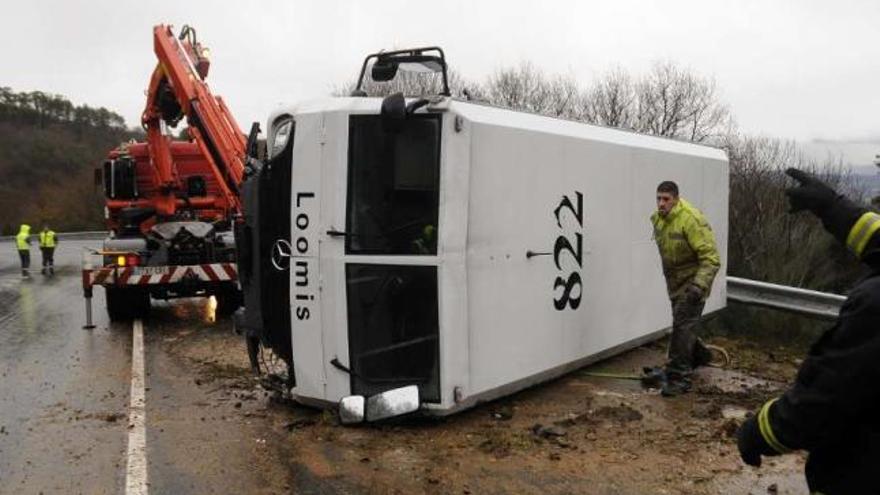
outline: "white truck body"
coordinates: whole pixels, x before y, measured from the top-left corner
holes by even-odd
[[[662,336],[671,326],[670,304],[649,217],[655,209],[655,189],[663,179],[677,182],[683,196],[707,215],[723,261],[704,312],[708,313],[724,308],[728,217],[728,161],[724,152],[715,148],[440,97],[413,114],[425,120],[412,136],[437,135],[438,146],[427,144],[414,151],[389,143],[374,161],[349,170],[366,140],[381,130],[356,130],[377,125],[381,98],[332,98],[278,109],[269,120],[269,148],[274,123],[290,115],[295,121],[291,175],[290,246],[290,319],[296,398],[304,403],[331,404],[348,395],[371,393],[412,383],[419,384],[424,412],[443,415],[520,390]],[[426,252],[369,252],[370,236],[356,231],[374,220],[351,182],[369,180],[387,159],[395,162],[389,192],[371,199],[417,205],[436,192],[436,218],[423,221],[412,236],[433,230],[436,237]],[[407,172],[419,153],[434,156],[439,149],[437,185],[428,186],[430,172]],[[393,249],[394,240],[374,243],[378,251],[424,248],[417,240]]]

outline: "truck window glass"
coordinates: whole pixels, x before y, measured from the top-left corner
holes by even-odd
[[[352,393],[370,395],[398,387],[415,384],[419,386],[422,400],[428,402],[440,402],[439,359],[439,336],[437,296],[437,268],[433,266],[416,266],[348,264],[346,268],[350,363],[352,368],[351,387]]]
[[[346,252],[352,254],[419,255],[437,255],[437,226],[439,193],[440,115],[411,115],[396,129],[386,129],[380,116],[376,115],[350,117],[349,150],[349,180],[346,228],[347,233]]]

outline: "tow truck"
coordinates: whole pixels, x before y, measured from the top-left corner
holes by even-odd
[[[231,313],[240,305],[241,297],[238,281],[233,226],[241,218],[240,186],[245,169],[247,140],[222,98],[213,94],[205,81],[210,67],[208,51],[198,40],[194,29],[185,25],[177,37],[169,25],[159,25],[153,28],[154,51],[158,62],[150,78],[142,121],[147,141],[125,143],[110,152],[97,174],[103,178],[106,224],[110,232],[97,256],[84,257],[82,277],[90,326],[92,290],[96,285],[105,287],[108,316],[114,321],[144,316],[150,311],[151,299],[215,296],[217,313]],[[184,119],[188,127],[175,137],[170,131]]]

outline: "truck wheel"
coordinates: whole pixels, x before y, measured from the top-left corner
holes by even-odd
[[[126,320],[131,318],[127,301],[126,295],[122,289],[107,287],[105,288],[107,312],[110,320],[114,322]]]
[[[134,317],[141,318],[146,318],[149,316],[151,308],[151,300],[149,291],[141,289],[133,289],[130,294],[131,298],[131,304],[134,313]]]
[[[240,291],[235,288],[230,288],[226,289],[220,290],[214,294],[217,303],[216,314],[226,316],[233,314],[241,305],[242,295]]]
[[[115,288],[107,287],[106,292],[107,312],[111,321],[121,321],[130,320],[134,318],[144,318],[148,316],[151,308],[150,296],[149,292],[141,289],[121,288]]]

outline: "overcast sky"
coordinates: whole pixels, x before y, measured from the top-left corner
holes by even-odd
[[[616,65],[633,72],[645,71],[655,60],[671,60],[698,73],[714,77],[742,130],[752,133],[798,139],[862,140],[880,137],[880,1],[742,0],[486,1],[372,1],[298,0],[250,2],[214,1],[67,1],[32,0],[5,3],[0,38],[0,85],[19,91],[40,90],[64,95],[76,103],[107,107],[122,114],[129,125],[137,125],[144,102],[143,92],[155,63],[150,27],[159,23],[195,26],[200,41],[211,49],[212,66],[208,81],[215,93],[224,97],[243,129],[254,119],[263,122],[275,104],[326,95],[336,86],[355,77],[365,55],[378,49],[434,44],[444,47],[449,63],[468,79],[481,79],[501,67],[530,61],[549,73],[571,74],[584,84]]]

